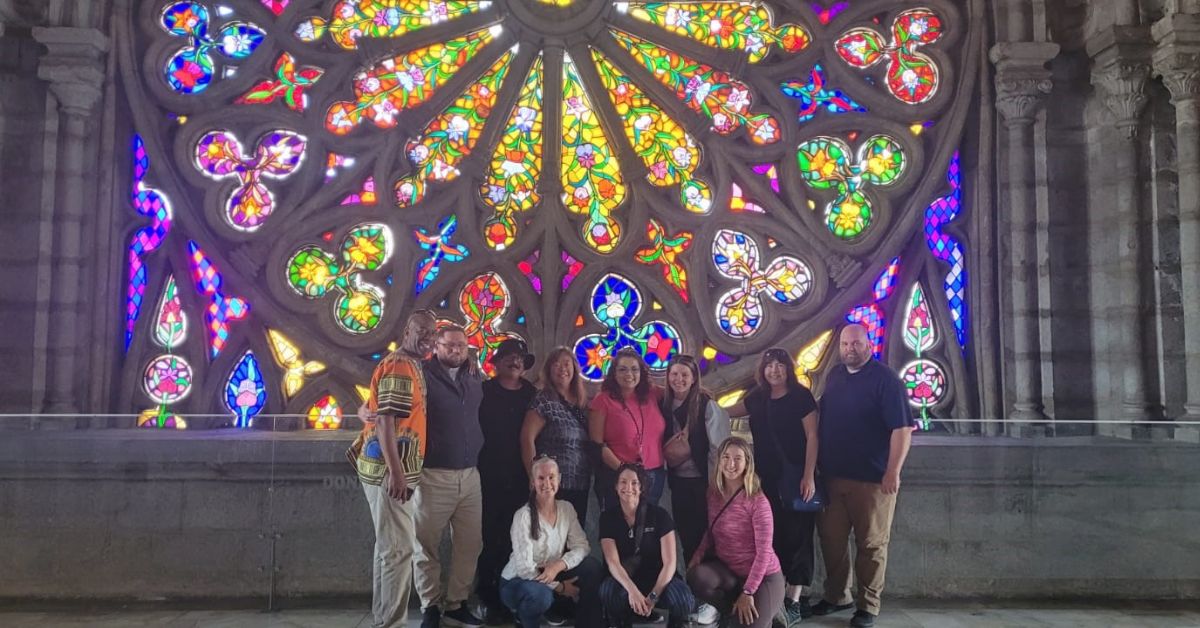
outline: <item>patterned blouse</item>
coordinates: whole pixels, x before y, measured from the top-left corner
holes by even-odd
[[[586,413],[585,409],[558,399],[554,392],[538,391],[529,408],[535,411],[545,420],[546,424],[535,440],[536,453],[552,456],[556,460],[560,474],[560,488],[568,490],[585,490],[590,488],[591,476],[591,464],[586,448],[589,441]]]

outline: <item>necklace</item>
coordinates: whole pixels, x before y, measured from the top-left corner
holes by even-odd
[[[637,458],[636,462],[641,463],[643,458],[642,456],[644,441],[644,435],[645,421],[643,411],[640,404],[635,404],[638,408],[638,412],[640,423],[635,419],[632,411],[624,399],[622,399],[622,403],[623,407],[635,429],[635,436],[637,447]]]

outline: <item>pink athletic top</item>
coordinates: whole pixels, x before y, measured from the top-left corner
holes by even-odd
[[[658,406],[658,396],[653,388],[646,403],[638,404],[635,396],[626,397],[624,404],[605,392],[598,393],[589,405],[589,409],[601,412],[605,417],[604,441],[616,457],[623,462],[640,462],[648,470],[663,468],[662,442],[666,424]]]
[[[744,491],[737,495],[714,525],[713,520],[725,504],[727,499],[715,490],[709,490],[708,495],[708,516],[712,534],[706,534],[697,550],[697,555],[703,556],[709,549],[715,546],[716,555],[735,575],[746,578],[742,588],[752,594],[756,592],[765,576],[781,571],[781,565],[773,549],[773,520],[771,506],[762,491],[747,499]]]

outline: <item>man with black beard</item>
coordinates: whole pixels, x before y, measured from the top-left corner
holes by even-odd
[[[467,337],[462,327],[447,324],[438,330],[433,356],[423,362],[426,390],[428,443],[420,482],[414,496],[414,514],[417,545],[413,564],[416,587],[423,611],[422,628],[439,628],[442,617],[457,625],[473,627],[483,624],[466,606],[481,549],[482,493],[477,465],[483,437],[479,422],[479,409],[482,397],[482,378],[476,361],[471,357]],[[447,525],[451,533],[452,549],[447,587],[442,591],[439,549]]]

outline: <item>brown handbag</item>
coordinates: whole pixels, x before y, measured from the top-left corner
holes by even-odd
[[[677,467],[688,461],[691,457],[691,447],[690,447],[688,426],[685,426],[682,430],[671,436],[664,445],[663,450],[663,454],[667,464],[671,468]]]

